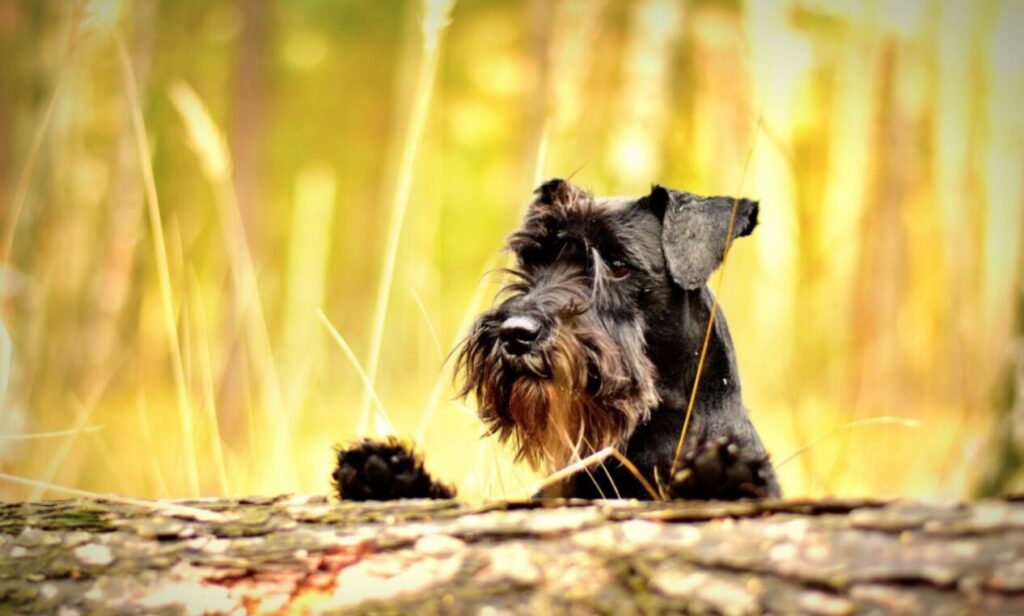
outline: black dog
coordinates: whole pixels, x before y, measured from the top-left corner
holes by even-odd
[[[722,259],[730,230],[733,238],[749,235],[757,224],[758,203],[726,197],[702,197],[657,186],[642,199],[598,198],[559,178],[539,187],[522,226],[507,242],[518,263],[496,306],[479,317],[457,353],[457,372],[464,377],[463,396],[473,394],[486,427],[535,468],[553,472],[608,446],[616,447],[659,492],[669,498],[730,499],[781,495],[772,467],[743,405],[735,355],[723,313],[716,311],[685,444],[679,458],[675,458],[714,301],[705,283]],[[450,497],[454,490],[429,478],[418,458],[395,440],[384,442],[364,441],[339,451],[335,484],[342,499]],[[650,490],[622,463],[615,461],[574,475],[538,496],[651,498]]]

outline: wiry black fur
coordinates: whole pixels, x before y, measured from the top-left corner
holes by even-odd
[[[721,261],[730,229],[733,239],[750,234],[757,223],[758,203],[742,199],[700,196],[656,186],[642,198],[596,198],[568,182],[555,179],[539,187],[521,228],[511,235],[508,248],[518,257],[512,278],[493,308],[478,317],[458,352],[456,368],[464,380],[462,395],[475,395],[480,415],[490,432],[513,444],[519,457],[541,470],[552,471],[607,446],[616,446],[653,485],[675,498],[728,498],[777,496],[781,493],[770,462],[743,404],[734,350],[723,313],[717,309],[687,438],[677,470],[671,470],[714,300],[705,282]],[[640,482],[619,462],[606,462],[604,467],[580,473],[545,491],[544,496],[651,498]]]
[[[337,449],[337,465],[332,477],[335,490],[343,500],[363,501],[368,500],[391,500],[409,498],[447,499],[455,497],[455,490],[449,485],[436,481],[423,467],[422,459],[413,449],[393,437],[383,441],[365,439]]]
[[[763,498],[770,495],[771,474],[772,470],[766,454],[753,452],[743,448],[731,436],[721,436],[685,451],[678,464],[678,470],[672,475],[671,462],[665,459],[659,466],[658,478],[667,478],[662,482],[668,499],[733,500],[745,498]]]
[[[653,369],[643,350],[643,323],[616,295],[606,263],[624,253],[613,225],[590,195],[566,182],[554,180],[541,186],[521,228],[510,236],[508,247],[517,255],[516,279],[502,291],[506,299],[477,320],[459,352],[455,369],[466,377],[462,395],[475,394],[482,421],[502,440],[515,442],[517,456],[535,467],[554,470],[571,462],[574,448],[576,457],[610,446],[622,447],[637,425],[647,420],[658,399],[650,376]],[[499,340],[501,324],[511,317],[528,317],[541,325],[541,334],[528,354],[509,355]],[[553,435],[551,424],[559,418],[548,383],[557,382],[566,390],[563,402],[577,409]]]

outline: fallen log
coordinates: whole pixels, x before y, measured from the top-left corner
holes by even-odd
[[[966,503],[849,500],[716,503],[564,502],[560,503],[508,502],[471,506],[451,501],[411,501],[384,503],[336,503],[322,496],[283,496],[271,498],[213,499],[137,504],[86,499],[0,504],[0,613],[290,614],[295,613],[607,613],[622,614],[671,612],[848,614],[853,613],[1024,613],[1024,502],[994,500]]]

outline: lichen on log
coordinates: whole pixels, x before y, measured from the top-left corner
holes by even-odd
[[[716,503],[556,502],[501,502],[476,507],[451,501],[408,501],[385,503],[336,503],[322,496],[176,501],[177,508],[145,507],[99,500],[65,500],[0,505],[0,613],[112,614],[473,613],[716,613],[739,614],[778,613],[1024,613],[1024,503],[1001,500],[960,503],[849,500]],[[209,511],[214,515],[189,516],[189,510]]]

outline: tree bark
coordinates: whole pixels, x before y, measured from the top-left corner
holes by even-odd
[[[219,499],[131,505],[97,500],[54,501],[0,505],[0,613],[250,613],[654,613],[687,611],[738,614],[777,613],[1024,613],[1024,502],[1003,500],[941,504],[900,501],[804,501],[717,503],[558,503],[509,502],[470,507],[453,501],[411,501],[387,503],[334,503],[321,496]]]

